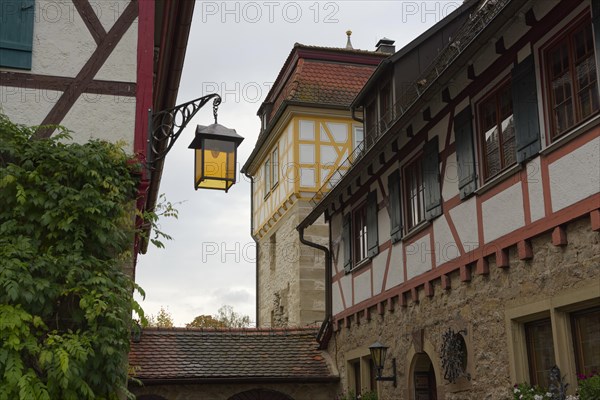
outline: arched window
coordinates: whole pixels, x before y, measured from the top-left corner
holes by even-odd
[[[239,393],[229,398],[228,400],[293,400],[292,398],[280,392],[264,389],[255,389]]]

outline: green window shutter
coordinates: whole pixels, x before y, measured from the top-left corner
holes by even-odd
[[[369,193],[367,199],[367,213],[366,217],[367,229],[367,237],[368,257],[373,257],[377,255],[379,251],[378,238],[378,213],[377,194],[376,190]]]
[[[474,149],[472,123],[472,115],[470,105],[455,116],[454,125],[456,153],[458,167],[459,189],[461,200],[472,194],[477,189],[477,177],[475,160],[474,155]]]
[[[540,131],[538,113],[538,105],[534,62],[532,54],[520,63],[516,65],[512,72],[512,91],[513,111],[515,127],[515,135],[517,155],[517,162],[521,163],[537,155],[541,148],[540,137]]]
[[[427,142],[424,146],[422,162],[423,180],[425,203],[425,217],[427,220],[431,220],[442,214],[442,201],[440,180],[439,165],[438,136]]]
[[[343,226],[342,235],[344,262],[343,266],[346,273],[350,272],[352,268],[352,241],[351,230],[352,220],[351,213],[347,213],[343,218]]]
[[[402,239],[402,223],[401,200],[401,187],[400,174],[399,170],[395,170],[389,175],[388,180],[389,205],[390,209],[390,235],[393,243],[395,243]]]
[[[32,48],[34,15],[34,0],[0,0],[0,66],[22,69],[31,69]]]

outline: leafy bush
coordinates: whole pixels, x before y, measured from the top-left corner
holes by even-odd
[[[513,389],[513,400],[541,400],[552,399],[552,394],[546,390],[537,386],[532,386],[527,383],[522,383],[520,384],[516,384]]]
[[[600,399],[600,375],[596,374],[591,376],[581,375],[578,376],[578,391],[580,400],[596,400]]]
[[[29,399],[47,400],[114,399],[126,392],[127,372],[126,356],[129,346],[131,308],[141,311],[131,296],[136,286],[121,268],[132,263],[132,240],[134,236],[134,202],[136,195],[135,166],[118,145],[95,140],[85,144],[65,143],[69,133],[62,129],[50,139],[32,140],[34,129],[12,123],[0,114],[0,268],[0,400]]]

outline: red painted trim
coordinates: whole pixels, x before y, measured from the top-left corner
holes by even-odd
[[[152,108],[152,103],[154,56],[154,50],[155,0],[145,0],[139,2],[138,30],[137,53],[137,82],[136,105],[135,131],[134,142],[134,152],[144,160],[145,160],[147,148],[148,120],[148,109]]]
[[[482,257],[477,260],[476,265],[476,274],[479,275],[488,275],[489,273],[489,265],[488,261],[486,257]]]
[[[510,266],[509,255],[508,249],[498,249],[495,254],[496,258],[496,263],[497,267],[502,268],[507,268]]]
[[[591,225],[591,229],[596,232],[600,231],[600,209],[595,209],[597,210],[592,210],[590,213]]]
[[[470,282],[472,278],[471,273],[471,269],[469,265],[461,265],[459,269],[460,271],[460,278],[461,282]]]
[[[495,255],[502,262],[497,262],[499,266],[505,265],[504,261],[508,262],[508,247],[516,245],[521,241],[528,240],[554,228],[586,215],[594,215],[593,219],[597,221],[597,229],[600,230],[600,192],[576,203],[547,218],[538,220],[523,228],[499,238],[480,249],[476,249],[462,256],[448,262],[435,269],[425,273],[361,303],[345,310],[337,315],[336,318],[354,313],[359,309],[370,307],[393,296],[411,292],[428,281],[432,281],[457,270],[462,270],[462,278],[467,278],[470,273],[470,265],[475,259],[475,254],[481,257]]]
[[[381,289],[381,292],[384,292],[387,284],[387,280],[391,262],[391,256],[393,248],[393,246],[390,246],[388,250],[388,251],[385,270]]]
[[[445,218],[452,235],[456,245],[459,251],[460,255],[464,255],[465,254],[465,250],[460,237],[452,219],[449,212],[444,213]]]
[[[552,233],[552,244],[555,246],[564,246],[568,244],[567,236],[566,231],[563,226],[559,226],[555,227]]]
[[[451,280],[449,276],[450,275],[445,274],[443,275],[441,275],[441,282],[442,288],[443,290],[447,290],[451,289]]]
[[[431,269],[435,269],[437,264],[436,261],[436,250],[434,234],[433,223],[431,226],[430,232],[431,232],[429,237],[430,237],[431,258]]]
[[[427,281],[426,283],[425,281],[424,287],[425,295],[428,297],[433,297],[434,295],[434,289],[433,285],[431,281]]]
[[[526,239],[525,239],[518,241],[517,246],[518,252],[518,256],[520,260],[529,260],[533,258],[533,251],[532,246],[530,241]]]

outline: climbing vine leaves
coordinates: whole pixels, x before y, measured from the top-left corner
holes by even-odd
[[[132,292],[138,289],[123,268],[132,266],[137,166],[117,145],[94,140],[84,144],[72,143],[64,129],[48,140],[32,140],[33,128],[12,124],[4,115],[0,117],[0,400],[27,399],[116,399],[119,395],[128,394],[126,387],[127,353],[129,346],[131,308],[140,310],[139,305],[133,303]]]

